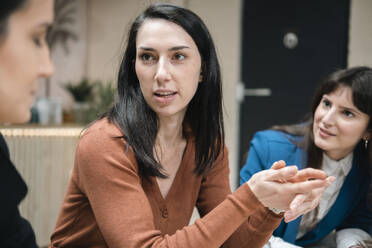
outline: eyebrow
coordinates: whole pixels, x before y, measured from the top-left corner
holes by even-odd
[[[343,109],[356,114],[359,115],[362,113],[358,110],[354,108],[350,108],[343,106],[340,107],[343,108]]]
[[[352,108],[341,105],[339,107],[350,112],[360,115],[361,114],[361,110],[360,112],[357,108]],[[326,95],[323,95],[322,99],[326,99],[330,101],[332,100],[325,94]]]
[[[44,27],[49,28],[54,24],[51,22],[43,22],[38,25],[40,27]]]
[[[191,47],[185,46],[177,46],[173,47],[167,50],[170,51],[175,51],[184,49],[188,49]],[[147,51],[157,51],[153,48],[149,47],[145,47],[141,46],[140,48],[139,46],[139,49]]]
[[[38,30],[40,30],[48,32],[52,29],[52,25],[54,24],[48,22],[45,22],[38,24],[36,28]]]

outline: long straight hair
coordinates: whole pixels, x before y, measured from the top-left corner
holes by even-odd
[[[362,112],[369,116],[369,122],[366,130],[372,131],[372,69],[368,67],[361,66],[343,70],[339,70],[329,75],[320,85],[313,97],[310,114],[308,118],[307,124],[287,125],[275,126],[271,129],[283,131],[290,134],[304,136],[303,140],[299,142],[294,141],[294,144],[304,149],[307,154],[307,160],[306,167],[320,168],[322,163],[323,151],[315,145],[313,132],[314,116],[316,110],[324,94],[329,94],[336,91],[340,87],[349,87],[352,91],[353,104]],[[366,149],[362,139],[357,145],[356,149],[358,149],[360,153],[362,161],[372,166],[372,146],[370,141],[368,144]]]
[[[137,32],[146,19],[163,19],[181,26],[193,39],[201,56],[202,65],[201,72],[203,82],[199,84],[196,92],[189,104],[185,115],[184,122],[190,129],[195,141],[195,167],[194,172],[201,175],[212,167],[219,154],[223,152],[224,138],[220,68],[212,38],[202,20],[194,13],[184,8],[168,4],[156,4],[151,6],[135,19],[129,31],[127,46],[120,66],[117,85],[118,89],[118,101],[107,115],[109,120],[117,125],[121,130],[124,138],[134,151],[141,175],[147,179],[152,176],[164,178],[168,176],[163,172],[161,164],[154,158],[153,149],[158,129],[158,121],[156,113],[150,108],[143,97],[135,70]]]

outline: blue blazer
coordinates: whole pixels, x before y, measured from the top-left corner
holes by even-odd
[[[354,156],[352,168],[346,179],[334,204],[328,213],[313,229],[296,241],[296,237],[301,220],[301,217],[289,223],[282,222],[278,228],[274,231],[274,236],[280,237],[287,242],[301,246],[314,243],[322,239],[332,231],[347,228],[359,228],[372,235],[372,209],[367,200],[367,196],[370,179],[368,171],[368,162],[360,159],[361,146],[357,146],[354,152]],[[249,180],[252,175],[262,170],[269,169],[275,161],[284,160],[287,165],[297,165],[299,169],[303,168],[306,161],[306,155],[304,151],[292,143],[295,140],[300,141],[304,137],[293,136],[279,131],[267,130],[256,133],[251,142],[248,157],[245,164],[240,173],[240,185]]]

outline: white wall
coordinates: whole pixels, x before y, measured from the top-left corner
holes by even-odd
[[[372,66],[372,30],[371,26],[372,20],[372,0],[352,0],[350,22],[349,53],[348,62],[348,66],[364,65],[368,66]]]
[[[79,0],[75,2],[76,12],[74,16],[75,24],[68,27],[72,30],[79,36],[77,41],[68,40],[68,44],[69,51],[67,54],[59,42],[51,52],[51,56],[55,66],[55,72],[51,79],[50,89],[52,97],[62,97],[64,108],[69,108],[72,102],[72,97],[63,89],[62,85],[63,85],[70,81],[76,82],[87,75],[86,70],[87,46],[87,26],[88,28],[87,17],[87,0]],[[37,95],[39,97],[45,96],[45,84],[42,80]]]

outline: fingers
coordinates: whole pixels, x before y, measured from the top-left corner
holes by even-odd
[[[286,165],[285,161],[281,160],[274,162],[271,168],[272,169],[277,170],[285,167]],[[280,180],[277,180],[277,182],[284,183],[287,181],[283,179]]]
[[[295,209],[308,199],[308,194],[300,194],[296,195],[294,199],[292,201],[290,205],[290,210],[294,210]]]
[[[306,193],[310,192],[315,189],[324,187],[327,188],[329,183],[325,178],[324,180],[318,179],[308,181],[295,183],[288,186],[292,187],[292,192],[299,193]]]
[[[296,174],[298,170],[296,166],[288,166],[283,168],[275,170],[269,169],[271,170],[267,170],[267,172],[265,176],[266,177],[265,180],[268,181],[275,181],[286,180],[292,177]]]
[[[285,214],[284,216],[287,223],[294,220],[300,216],[314,209],[318,204],[320,200],[320,197],[313,200],[303,201],[302,203],[296,206],[296,208],[288,210]],[[307,197],[303,198],[306,199],[306,198]]]
[[[335,177],[334,176],[330,176],[326,178],[327,183],[328,183],[326,187],[328,188],[335,180]]]
[[[328,176],[327,175],[324,171],[316,169],[311,168],[307,168],[305,169],[299,170],[298,173],[292,178],[288,180],[291,182],[301,182],[306,181],[310,179],[324,179]]]
[[[315,198],[315,199],[307,201],[304,202],[295,209],[291,209],[286,212],[284,216],[287,223],[294,220],[299,217],[299,216],[311,211],[317,207],[321,198],[321,193],[320,196]]]
[[[284,168],[286,165],[285,161],[281,160],[274,162],[271,168],[272,169],[276,170],[279,169]]]
[[[287,223],[294,220],[300,216],[308,212],[313,210],[319,203],[323,193],[330,185],[335,179],[332,175],[331,177],[327,177],[324,183],[324,186],[322,187],[315,188],[307,193],[304,193],[296,195],[290,204],[290,209],[286,212],[284,216]]]

